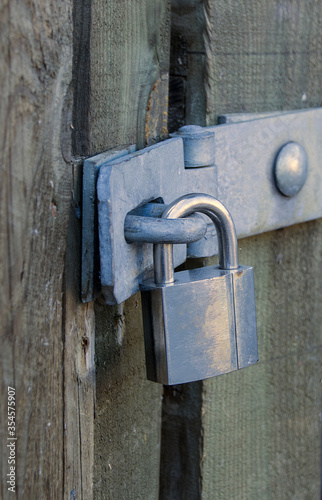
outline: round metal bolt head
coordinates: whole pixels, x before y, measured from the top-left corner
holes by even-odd
[[[289,142],[281,148],[276,158],[274,172],[275,176],[275,180],[277,187],[282,194],[288,197],[292,197],[299,192],[305,183],[308,172],[308,158],[305,149],[299,144],[295,142]]]

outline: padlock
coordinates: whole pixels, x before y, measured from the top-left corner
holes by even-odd
[[[219,250],[219,265],[187,270],[174,273],[173,265],[172,244],[154,244],[154,280],[144,282],[141,286],[147,373],[148,380],[170,385],[206,379],[252,365],[258,361],[258,355],[253,267],[238,265],[238,252],[236,231],[231,215],[221,202],[206,194],[189,194],[178,199],[169,205],[163,213],[161,217],[170,218],[185,217],[194,212],[201,212],[209,216],[215,224]]]

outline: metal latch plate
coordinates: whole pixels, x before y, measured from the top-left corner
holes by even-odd
[[[322,156],[322,108],[277,114],[264,115],[227,115],[225,124],[206,128],[215,133],[213,142],[215,165],[202,168],[184,168],[183,139],[174,138],[134,153],[115,159],[100,155],[85,161],[83,170],[99,171],[97,185],[100,268],[100,279],[106,303],[120,303],[138,290],[140,280],[148,276],[152,269],[152,245],[131,243],[126,243],[124,236],[124,220],[127,213],[138,206],[161,197],[166,205],[183,194],[203,192],[216,197],[226,206],[232,215],[239,238],[322,217],[322,169],[320,163]],[[273,169],[276,156],[285,143],[298,142],[305,150],[308,157],[308,175],[304,186],[298,194],[290,198],[283,196],[275,186]],[[92,300],[93,296],[91,285],[91,257],[94,253],[93,232],[87,227],[92,219],[93,203],[89,203],[85,182],[83,209],[83,265],[82,296],[84,301]],[[188,245],[187,256],[210,256],[216,253],[213,225],[210,224],[206,236],[198,242]],[[177,251],[175,265],[185,261],[186,251],[183,245]],[[89,205],[91,210],[87,213],[85,207]]]

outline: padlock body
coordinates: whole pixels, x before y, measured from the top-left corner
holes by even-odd
[[[256,363],[258,360],[258,351],[255,302],[254,277],[253,268],[246,266],[240,266],[237,270],[232,272],[234,295],[234,307],[236,331],[237,355],[238,369],[244,368]]]
[[[157,286],[152,282],[142,285],[142,300],[147,369],[147,379],[170,385],[205,379],[238,369],[238,339],[255,319],[255,339],[256,337],[256,322],[255,313],[240,312],[240,307],[236,309],[236,293],[243,289],[243,282],[247,280],[247,287],[253,276],[253,269],[242,265],[235,271],[220,270],[217,265],[175,273],[175,283],[165,286]],[[240,341],[244,367],[248,365],[256,358],[257,344],[249,357],[245,351],[245,343]],[[246,296],[240,303],[244,306],[249,306]],[[239,327],[236,326],[236,310],[238,314]],[[238,274],[236,285],[233,277]],[[254,294],[254,287],[252,283],[252,297]],[[251,308],[255,310],[254,300]]]

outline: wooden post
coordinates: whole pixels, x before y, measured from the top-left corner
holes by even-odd
[[[1,99],[1,204],[0,213],[1,235],[1,257],[0,274],[2,287],[0,336],[1,340],[1,498],[10,498],[7,483],[8,463],[7,386],[14,387],[16,392],[16,421],[15,490],[18,498],[90,498],[92,489],[94,398],[93,369],[93,306],[79,304],[79,225],[80,199],[79,184],[81,168],[73,156],[71,145],[73,96],[72,79],[73,42],[72,35],[72,2],[34,1],[28,3],[14,1],[6,2],[1,9],[2,62],[0,72],[2,94]]]
[[[159,484],[160,423],[161,387],[146,381],[139,296],[116,308],[96,304],[97,335],[96,356],[97,389],[95,394],[94,336],[94,306],[81,304],[79,287],[80,251],[81,177],[82,158],[114,147],[136,143],[139,148],[166,136],[169,41],[169,0],[143,0],[131,3],[79,0],[69,1],[33,0],[29,3],[10,0],[1,7],[2,64],[0,70],[1,90],[1,186],[0,209],[1,241],[0,279],[2,284],[0,337],[1,341],[1,498],[8,498],[7,399],[8,386],[16,388],[16,454],[15,473],[17,498],[91,499],[95,493],[96,498],[156,498]]]

